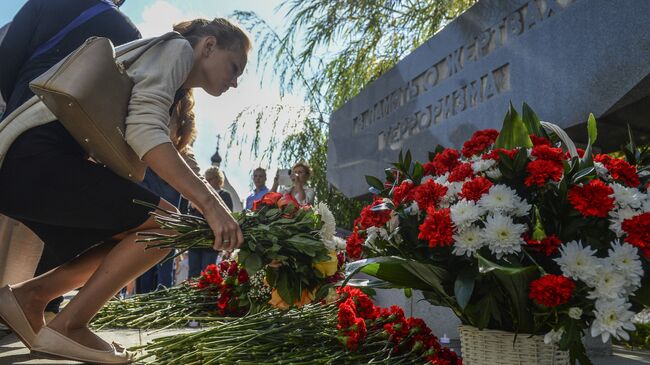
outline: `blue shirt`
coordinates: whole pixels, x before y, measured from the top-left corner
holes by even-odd
[[[258,193],[254,190],[250,192],[248,198],[247,196],[246,201],[245,208],[249,210],[252,210],[254,201],[260,200],[263,196],[269,192],[269,189],[265,186],[263,186]]]

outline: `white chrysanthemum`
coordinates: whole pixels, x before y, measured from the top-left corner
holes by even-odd
[[[606,260],[625,277],[626,285],[627,289],[635,289],[639,287],[644,272],[637,248],[627,243],[623,243],[613,242],[609,251],[609,255]]]
[[[587,284],[594,289],[588,293],[588,298],[593,299],[605,299],[610,300],[623,297],[625,292],[625,285],[626,281],[624,275],[617,271],[615,267],[604,260],[597,272],[597,275],[592,276],[591,279],[587,281]]]
[[[594,255],[596,251],[591,249],[590,247],[583,247],[580,242],[572,241],[561,246],[560,249],[561,256],[555,259],[562,271],[564,275],[573,279],[578,279],[587,282],[594,276],[595,276],[600,264],[598,260]]]
[[[495,212],[508,213],[515,209],[515,201],[519,199],[514,189],[502,184],[498,184],[490,187],[488,193],[481,196],[480,200],[478,201],[478,205],[487,211]]]
[[[475,202],[470,200],[463,199],[458,202],[450,207],[450,212],[451,218],[456,227],[463,227],[471,224],[479,219],[484,212]]]
[[[622,185],[618,183],[611,183],[610,186],[614,192],[613,196],[617,205],[622,208],[629,207],[636,208],[640,208],[645,198],[645,194],[640,191],[636,188],[630,188]]]
[[[459,231],[453,236],[454,242],[453,254],[459,256],[467,255],[469,258],[485,244],[481,237],[481,229],[476,226],[471,226],[463,229]]]
[[[594,162],[594,167],[596,172],[598,176],[602,178],[606,178],[609,176],[609,172],[608,170],[602,163],[598,162]]]
[[[451,183],[446,183],[443,185],[447,187],[447,191],[445,195],[441,200],[440,205],[442,207],[447,207],[454,203],[458,200],[458,194],[462,191],[463,182],[453,182]]]
[[[512,213],[516,216],[518,217],[522,217],[530,215],[530,213],[532,206],[524,199],[520,197],[516,197],[519,198],[515,200],[515,208]]]
[[[501,178],[502,176],[501,170],[497,168],[493,168],[486,171],[486,176],[490,178],[495,180]]]
[[[442,185],[446,185],[448,183],[448,179],[449,173],[444,173],[446,174],[442,175],[435,176],[434,181],[434,182]],[[420,184],[424,184],[426,182],[423,178]]]
[[[622,224],[624,220],[631,218],[639,214],[638,211],[628,206],[628,207],[623,208],[610,211],[609,215],[610,219],[609,220],[610,222],[609,227],[611,231],[615,233],[618,238],[622,237],[625,233],[622,229]]]
[[[581,308],[577,307],[571,307],[568,312],[569,317],[573,319],[579,320],[582,317],[583,311]]]
[[[501,258],[505,254],[509,254],[521,251],[521,247],[524,242],[522,236],[526,231],[526,225],[514,223],[510,217],[497,213],[488,215],[486,220],[484,229],[481,233],[482,240],[487,243],[488,247],[497,258]]]
[[[336,236],[333,236],[331,239],[327,240],[323,240],[324,243],[328,250],[334,250],[338,252],[343,251],[345,251],[346,247],[346,240]]]
[[[479,157],[479,158],[472,162],[471,166],[474,173],[476,174],[481,173],[487,171],[496,165],[496,161],[492,159],[488,159],[486,160]]]
[[[631,320],[634,315],[634,312],[628,310],[632,305],[621,298],[613,300],[600,300],[596,301],[594,314],[595,318],[591,326],[591,333],[592,337],[601,336],[603,343],[607,342],[611,336],[620,339],[629,340],[629,335],[625,330],[634,331],[635,327]]]
[[[544,343],[547,344],[552,344],[559,343],[564,332],[564,328],[560,328],[559,330],[552,330],[545,335],[544,338]]]
[[[381,227],[377,227],[371,226],[366,231],[367,236],[365,242],[366,245],[368,245],[372,246],[376,240],[380,238],[386,240],[388,240],[389,235],[385,228]]]
[[[320,236],[325,240],[330,240],[335,235],[336,231],[336,223],[335,218],[328,206],[324,203],[320,202],[317,206],[317,211],[321,218],[323,225],[320,231]]]

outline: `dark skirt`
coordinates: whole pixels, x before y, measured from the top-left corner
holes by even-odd
[[[99,243],[111,241],[113,236],[137,227],[147,220],[150,209],[133,203],[134,198],[157,205],[160,200],[158,196],[135,183],[120,177],[107,168],[87,160],[86,155],[79,145],[59,122],[55,121],[30,129],[17,138],[10,148],[0,169],[0,212],[23,223],[42,239],[44,243],[64,257],[68,259]]]

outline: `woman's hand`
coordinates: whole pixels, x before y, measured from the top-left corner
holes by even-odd
[[[199,178],[188,166],[172,145],[171,143],[164,143],[153,148],[143,156],[143,160],[164,180],[192,202],[202,213],[213,231],[215,238],[213,249],[218,250],[230,250],[240,247],[244,240],[243,235],[239,226],[215,191],[210,187],[208,183]]]
[[[203,210],[204,216],[211,228],[215,237],[213,247],[214,250],[232,251],[233,250],[240,247],[244,241],[243,234],[237,222],[218,198],[206,204]]]

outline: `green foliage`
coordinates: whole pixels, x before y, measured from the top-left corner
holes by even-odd
[[[400,60],[431,37],[446,24],[472,5],[477,0],[430,0],[422,1],[376,0],[345,1],[341,0],[290,0],[280,6],[277,11],[286,14],[287,29],[278,31],[253,12],[236,11],[233,16],[252,33],[256,41],[258,69],[265,73],[270,67],[281,85],[281,95],[299,88],[305,90],[308,109],[305,117],[287,124],[293,126],[291,135],[280,144],[277,135],[272,136],[266,149],[260,150],[262,130],[276,130],[282,105],[242,111],[232,124],[229,147],[236,145],[241,149],[250,146],[250,151],[254,156],[271,161],[276,158],[287,166],[299,160],[309,161],[313,171],[310,183],[317,193],[317,199],[329,205],[340,227],[350,229],[364,203],[346,198],[326,181],[327,161],[327,143],[329,135],[328,115],[392,67]],[[253,137],[241,135],[242,119],[251,115],[255,121],[255,131]],[[422,172],[416,169],[413,174],[420,177]]]
[[[625,346],[629,348],[637,349],[650,350],[650,323],[635,323],[636,330],[630,333],[630,338],[628,341],[618,340],[614,340],[614,343]]]

